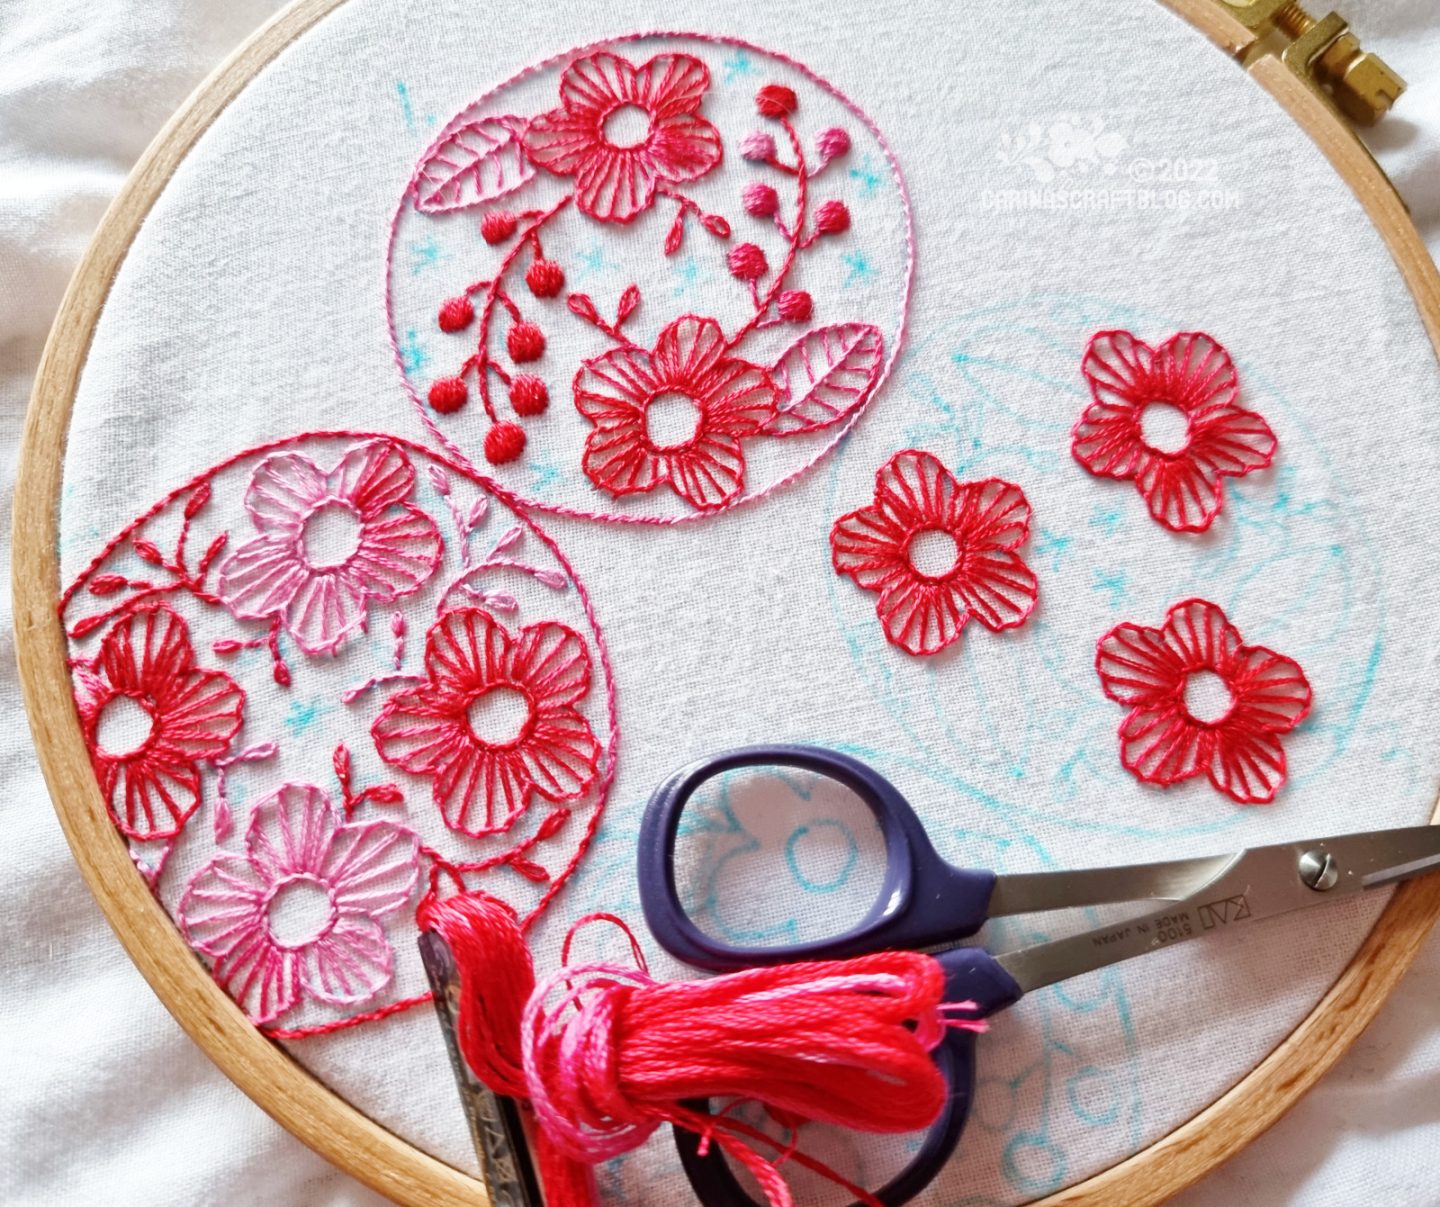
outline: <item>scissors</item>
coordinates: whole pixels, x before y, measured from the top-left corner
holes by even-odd
[[[1440,826],[1419,826],[1276,844],[1212,856],[1085,870],[1013,874],[957,868],[938,856],[914,810],[894,786],[866,764],[830,749],[769,744],[726,752],[685,767],[662,785],[650,800],[639,831],[638,868],[642,906],[649,929],[664,949],[687,964],[718,972],[800,960],[844,958],[898,947],[931,951],[945,970],[947,1001],[973,1001],[981,1017],[995,1014],[1042,987],[1196,937],[1440,870]],[[676,846],[686,805],[705,784],[732,771],[766,767],[810,773],[838,783],[869,807],[885,844],[886,871],[874,905],[855,925],[830,938],[766,947],[738,946],[704,932],[685,910],[676,883]],[[952,1092],[911,1162],[873,1195],[888,1207],[900,1207],[937,1177],[957,1145],[974,1097],[975,1034],[952,1028],[933,1055]],[[989,918],[1105,904],[1163,901],[1161,909],[1059,940],[999,953],[957,943],[976,933]],[[675,1138],[684,1170],[704,1207],[743,1207],[754,1204],[716,1147],[702,1154],[699,1136],[676,1127]]]

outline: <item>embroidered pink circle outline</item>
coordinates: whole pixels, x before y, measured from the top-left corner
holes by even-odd
[[[470,111],[508,88],[568,60],[614,47],[654,39],[686,39],[763,54],[790,68],[834,98],[869,131],[884,154],[897,189],[904,218],[905,266],[900,298],[900,315],[891,348],[865,400],[851,415],[836,425],[835,435],[817,449],[813,456],[756,492],[742,492],[727,503],[677,516],[637,515],[596,511],[519,496],[500,487],[500,492],[523,507],[586,520],[621,524],[676,525],[703,520],[764,498],[804,476],[830,454],[870,408],[885,387],[904,347],[914,286],[916,250],[914,216],[908,188],[894,149],[873,118],[833,83],[792,56],[735,36],[666,29],[639,30],[578,45],[526,66],[464,103],[421,153],[402,192],[388,228],[384,262],[383,293],[387,338],[402,387],[425,431],[454,466],[471,477],[488,482],[488,478],[439,427],[405,370],[391,300],[394,271],[394,258],[400,223],[416,194],[427,159],[461,126]]]
[[[55,609],[62,622],[73,598],[127,539],[189,492],[246,459],[312,441],[332,439],[375,440],[390,443],[427,461],[448,468],[477,484],[510,510],[517,521],[548,549],[576,589],[578,600],[594,639],[596,654],[605,681],[604,696],[607,720],[603,767],[595,782],[595,801],[574,849],[521,923],[526,929],[541,916],[582,863],[604,817],[614,779],[620,738],[614,671],[607,644],[587,588],[563,550],[529,513],[532,506],[463,460],[455,461],[429,446],[399,435],[350,429],[332,429],[291,434],[236,451],[172,489],[111,536],[59,596]],[[539,830],[505,852],[522,857],[540,838]]]

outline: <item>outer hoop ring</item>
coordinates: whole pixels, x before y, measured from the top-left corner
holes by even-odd
[[[327,1088],[255,1029],[194,958],[168,916],[136,875],[127,850],[110,824],[83,743],[66,672],[66,646],[55,606],[60,590],[56,542],[63,457],[73,399],[103,303],[133,237],[176,169],[208,126],[269,62],[345,0],[294,0],[213,73],[153,142],[109,208],[68,289],[42,358],[25,426],[13,517],[15,626],[22,686],[40,762],[71,849],[103,911],[138,968],[185,1030],[250,1097],[303,1142],[368,1185],[403,1204],[464,1207],[487,1202],[481,1183],[395,1137]],[[1349,965],[1305,1020],[1243,1079],[1199,1114],[1151,1146],[1083,1182],[1037,1202],[1036,1207],[1141,1207],[1166,1200],[1242,1149],[1298,1101],[1359,1036],[1406,972],[1440,913],[1440,876],[1402,885]],[[1312,138],[1355,193],[1388,246],[1440,354],[1440,276],[1392,186],[1343,123],[1276,60],[1263,57],[1250,72]],[[1249,32],[1206,0],[1160,0],[1226,51],[1236,52],[1253,41]]]

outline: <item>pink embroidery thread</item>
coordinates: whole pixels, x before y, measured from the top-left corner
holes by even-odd
[[[433,797],[448,827],[476,837],[505,831],[525,812],[535,795],[556,803],[578,799],[596,779],[600,749],[588,722],[575,706],[589,692],[589,657],[581,636],[556,621],[527,626],[514,638],[487,612],[473,607],[446,612],[426,636],[426,682],[390,697],[371,728],[378,751],[386,762],[432,779]],[[476,732],[468,710],[495,691],[520,698],[526,713],[514,736],[490,739]]]
[[[1097,645],[1096,668],[1107,697],[1130,708],[1119,729],[1122,764],[1142,781],[1167,786],[1205,773],[1215,788],[1242,804],[1271,803],[1286,777],[1286,757],[1278,738],[1296,727],[1309,711],[1312,691],[1298,663],[1263,647],[1245,645],[1218,605],[1192,598],[1171,607],[1159,629],[1124,622],[1103,636]],[[1217,675],[1228,692],[1229,702],[1214,718],[1202,719],[1187,703],[1187,687],[1196,672]]]
[[[895,342],[883,364],[878,364],[865,390],[850,398],[850,406],[833,414],[830,421],[837,429],[832,439],[815,453],[811,459],[754,494],[734,491],[723,504],[699,508],[692,514],[676,516],[609,514],[535,501],[536,506],[562,514],[624,522],[664,524],[683,522],[751,498],[760,498],[798,478],[816,463],[841,439],[858,418],[865,404],[879,392],[903,345],[913,273],[915,251],[912,214],[908,195],[892,149],[872,119],[820,76],[788,56],[734,38],[655,29],[626,36],[625,42],[654,38],[688,38],[768,55],[822,88],[842,104],[871,132],[888,160],[904,214],[906,254],[900,316]],[[781,121],[791,142],[795,164],[782,163],[773,137],[758,131],[742,140],[742,155],[753,162],[769,164],[784,173],[795,176],[802,197],[792,229],[781,223],[781,229],[788,231],[791,244],[783,265],[762,299],[756,286],[753,294],[758,308],[750,323],[730,341],[732,347],[752,329],[778,322],[809,322],[814,302],[804,290],[785,290],[782,285],[797,252],[824,235],[838,233],[850,227],[850,211],[839,201],[823,203],[816,215],[816,228],[807,235],[804,231],[804,191],[811,173],[804,165],[803,149],[788,119],[790,113],[757,98],[757,107],[762,115]],[[422,203],[432,161],[450,146],[455,134],[477,124],[463,115],[450,124],[425,153],[391,221],[386,259],[385,293],[392,294],[394,275],[394,255],[400,222],[412,197],[421,213],[434,208]],[[425,430],[446,452],[450,459],[473,475],[479,473],[461,449],[439,427],[409,379],[398,341],[394,311],[387,307],[387,327],[393,356],[407,393]],[[464,112],[470,113],[491,96],[566,59],[573,65],[607,56],[607,61],[627,62],[610,52],[608,43],[594,43],[549,58],[525,68],[472,102]],[[665,241],[667,255],[678,249],[686,214],[694,212],[711,232],[722,238],[730,236],[730,225],[719,215],[704,215],[692,201],[670,191],[668,185],[658,178],[648,200],[658,195],[672,196],[679,206],[675,223]],[[524,446],[524,429],[502,420],[486,405],[492,427],[486,438],[487,459],[493,451],[508,458],[519,456]],[[849,134],[837,126],[820,130],[815,139],[818,156],[818,171],[851,149]],[[519,220],[509,212],[491,211],[481,221],[483,240],[492,245],[504,242],[514,234]],[[446,414],[464,405],[468,393],[462,377],[442,379],[432,390],[432,403],[439,396],[438,410]],[[578,156],[583,147],[594,150],[585,131],[591,129],[571,112],[571,100],[562,94],[562,109],[548,114],[562,126],[573,118],[575,135],[572,148]],[[502,375],[501,380],[511,387],[511,400],[517,414],[524,416],[528,401],[545,393],[544,383],[537,378],[520,390],[517,380]],[[480,352],[465,364],[464,373],[476,368],[483,404],[488,402],[487,366],[493,365],[484,351],[485,343],[482,336]],[[810,423],[792,426],[780,425],[771,435],[785,435],[792,431],[813,430],[814,411]],[[590,299],[578,294],[582,301],[570,309],[584,318],[584,307],[599,315]],[[673,55],[650,61],[689,59],[704,68],[693,56]],[[574,168],[579,193],[585,191],[579,180],[582,171],[577,158]],[[608,69],[601,73],[613,85],[621,76]],[[619,322],[611,334],[622,344],[627,341],[619,333]],[[455,298],[440,309],[455,314]],[[623,159],[626,173],[636,155]],[[503,425],[506,430],[497,438],[495,429]],[[496,280],[503,276],[508,261],[496,275]],[[523,235],[516,252],[527,242]],[[564,205],[571,198],[568,194],[559,204]],[[617,106],[611,105],[606,114],[613,113]],[[457,322],[455,318],[446,318],[445,323]],[[622,299],[621,310],[626,310],[626,301]],[[541,258],[537,241],[536,259]],[[622,162],[612,157],[605,162]],[[627,299],[634,288],[625,290]],[[561,160],[568,169],[571,161]],[[640,197],[643,187],[633,195]],[[640,299],[634,290],[635,304]],[[480,204],[477,199],[466,204]]]
[[[1082,367],[1093,398],[1072,430],[1072,453],[1077,461],[1096,476],[1133,480],[1155,519],[1173,531],[1204,531],[1223,508],[1223,478],[1241,476],[1271,465],[1277,442],[1264,418],[1235,404],[1239,385],[1232,360],[1222,345],[1204,333],[1178,333],[1154,350],[1127,331],[1101,331],[1090,340]],[[1177,409],[1185,421],[1185,435],[1172,450],[1148,441],[1144,429],[1146,413],[1153,407]]]
[[[238,764],[266,761],[278,755],[278,746],[273,742],[265,742],[244,749],[232,755],[214,758],[209,761],[216,771],[216,804],[213,814],[213,826],[216,843],[227,841],[233,829],[233,819],[227,793],[227,782],[229,769]]]
[[[244,855],[221,853],[191,879],[177,909],[177,919],[190,944],[213,959],[213,975],[258,1025],[271,1022],[308,998],[337,1007],[358,1005],[374,997],[392,978],[393,952],[377,920],[399,910],[408,901],[418,877],[419,840],[412,831],[387,821],[342,824],[324,791],[310,785],[286,784],[255,807],[247,830]],[[324,895],[324,918],[296,936],[280,933],[288,924],[278,917],[281,900],[292,895]]]
[[[112,819],[121,832],[135,839],[150,840],[175,836],[198,808],[201,800],[200,762],[222,756],[242,724],[245,692],[225,673],[197,668],[187,626],[182,618],[163,604],[152,604],[122,617],[105,635],[93,663],[75,666],[77,710],[95,773]],[[100,746],[100,726],[105,709],[125,698],[148,717],[148,729],[132,749],[113,752]]]
[[[893,455],[877,472],[874,504],[840,517],[831,530],[833,568],[867,590],[878,592],[877,612],[889,641],[914,655],[933,655],[957,640],[972,617],[994,632],[1023,624],[1035,607],[1038,590],[1035,576],[1015,551],[1027,539],[1031,509],[1020,487],[995,479],[960,484],[932,453],[909,449]],[[917,565],[916,541],[930,533],[953,542],[953,561],[930,570]]]
[[[366,627],[369,601],[392,602],[419,589],[440,563],[441,541],[434,522],[410,501],[415,475],[409,460],[390,442],[378,440],[350,447],[329,472],[301,453],[276,454],[259,464],[252,477],[244,505],[261,535],[236,550],[220,566],[219,598],[236,617],[246,619],[279,618],[301,649],[310,655],[332,653],[353,633]],[[338,516],[352,530],[333,538],[350,543],[350,548],[316,549],[314,527],[325,515]]]

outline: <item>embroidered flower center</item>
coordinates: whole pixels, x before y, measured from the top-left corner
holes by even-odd
[[[910,564],[917,574],[928,579],[943,579],[954,569],[959,558],[959,545],[951,533],[942,529],[922,529],[913,535],[908,544],[906,554]]]
[[[266,920],[273,941],[281,947],[292,949],[304,947],[323,937],[337,920],[337,911],[331,892],[318,879],[309,875],[299,875],[278,885],[272,893],[266,908]]]
[[[623,104],[606,116],[602,124],[602,136],[611,147],[621,150],[634,149],[646,143],[651,132],[651,115],[641,106],[634,104]]]
[[[148,743],[154,730],[154,717],[150,710],[136,698],[128,695],[116,695],[103,706],[96,729],[96,741],[103,754],[114,759],[124,758],[140,752]]]
[[[529,699],[523,692],[511,687],[498,687],[489,690],[472,701],[467,710],[467,718],[472,734],[480,744],[491,747],[513,746],[521,739],[531,720],[533,711]]]
[[[702,415],[695,401],[683,393],[671,391],[657,395],[648,403],[645,413],[646,436],[650,444],[658,450],[671,450],[684,447],[692,443],[699,431]]]
[[[357,511],[349,504],[336,500],[330,500],[318,507],[305,520],[301,537],[301,555],[312,570],[319,571],[333,570],[346,565],[358,550],[363,533],[363,524]]]
[[[1149,403],[1143,408],[1140,416],[1141,436],[1147,447],[1156,452],[1170,454],[1181,452],[1189,445],[1191,437],[1189,417],[1181,408],[1167,402],[1155,401]]]
[[[1183,692],[1184,707],[1192,719],[1203,724],[1215,724],[1225,719],[1234,707],[1234,696],[1224,679],[1216,672],[1201,669],[1191,673],[1186,677]]]

